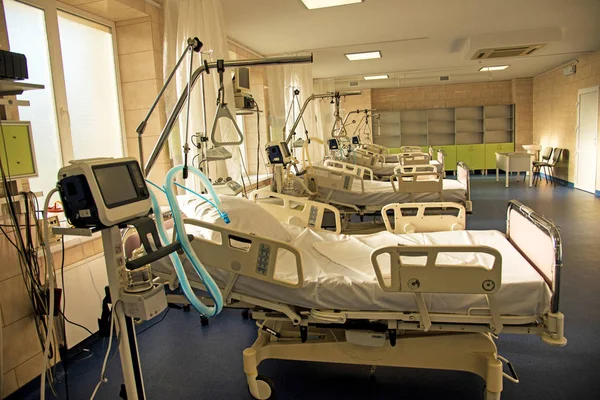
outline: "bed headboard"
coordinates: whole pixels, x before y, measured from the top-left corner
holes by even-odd
[[[431,158],[429,154],[425,153],[407,153],[399,156],[400,164],[405,165],[416,165],[429,164]]]
[[[426,164],[420,164],[418,165],[399,165],[394,168],[394,173],[396,174],[400,173],[403,174],[417,172],[422,172],[437,173],[438,171],[436,165]]]
[[[411,173],[403,173],[392,175],[390,179],[394,191],[398,193],[426,193],[430,192],[435,193],[441,193],[443,189],[443,179],[442,174],[435,172],[415,172]]]
[[[341,233],[342,226],[340,214],[338,209],[330,205],[305,199],[267,191],[259,190],[251,193],[249,199],[255,202],[279,220],[297,226],[319,230],[327,230],[322,227],[325,213],[328,212],[334,214],[335,224],[335,233]]]
[[[438,203],[395,203],[384,206],[381,211],[382,217],[387,231],[393,233],[410,233],[452,231],[464,230],[466,225],[466,211],[464,206],[458,203],[446,202],[440,202]],[[392,222],[389,214],[391,214]]]
[[[467,212],[472,212],[472,205],[470,197],[470,169],[468,165],[461,161],[457,163],[457,181],[464,185],[466,189],[466,202]]]
[[[559,311],[560,279],[560,274],[562,266],[562,243],[559,231],[554,223],[516,200],[511,200],[508,205],[507,212],[507,227],[506,232],[507,238],[542,276],[552,290],[551,311],[555,313]]]
[[[365,176],[371,180],[375,179],[374,178],[373,170],[369,168],[362,165],[353,164],[332,159],[328,159],[324,161],[324,166],[329,168],[333,170],[342,171],[346,172],[353,173],[362,178],[366,177]]]
[[[439,163],[443,165],[442,166],[444,165],[444,154],[442,150],[441,149],[437,151],[437,156],[436,158]]]

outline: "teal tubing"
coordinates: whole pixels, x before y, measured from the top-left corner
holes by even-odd
[[[221,292],[216,283],[195,254],[187,237],[181,212],[177,203],[176,197],[173,190],[174,177],[176,173],[182,170],[184,166],[178,166],[170,170],[167,175],[165,189],[164,191],[170,204],[174,222],[174,228],[183,250],[186,256],[190,261],[196,272],[204,284],[208,293],[212,298],[214,302],[214,306],[207,306],[196,296],[189,282],[181,261],[177,255],[173,253],[169,256],[173,264],[180,283],[180,286],[185,296],[192,306],[200,313],[208,317],[213,317],[220,313],[223,307],[223,298]],[[161,211],[155,196],[151,191],[152,205],[160,237],[164,244],[169,244],[170,242],[165,229]],[[221,203],[214,189],[204,174],[194,167],[188,167],[189,171],[196,175],[200,178],[211,195],[217,208]]]

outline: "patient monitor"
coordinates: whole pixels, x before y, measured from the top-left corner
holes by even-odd
[[[59,170],[58,175],[58,188],[64,207],[66,217],[73,226],[80,228],[92,227],[101,228],[113,226],[135,218],[148,215],[152,206],[148,189],[143,178],[139,164],[134,158],[100,158],[94,159],[71,161],[69,165]]]
[[[266,150],[269,162],[272,165],[285,165],[290,164],[293,160],[290,150],[285,142],[269,142],[266,146]]]

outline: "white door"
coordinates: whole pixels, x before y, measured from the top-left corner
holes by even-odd
[[[576,161],[576,170],[575,187],[579,189],[594,193],[595,189],[597,163],[596,165],[597,151],[598,121],[598,86],[591,88],[578,90],[577,138]]]

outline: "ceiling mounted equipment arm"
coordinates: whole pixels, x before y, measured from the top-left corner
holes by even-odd
[[[359,90],[360,91],[336,92],[332,92],[320,94],[314,94],[308,97],[305,101],[286,139],[286,144],[289,144],[299,123],[303,119],[303,115],[308,105],[312,100],[324,98],[339,98],[344,96],[348,96],[359,95],[363,92]]]
[[[181,93],[162,131],[160,136],[151,153],[144,167],[144,172],[147,177],[156,162],[161,151],[166,143],[171,132],[184,105],[187,100],[187,87]],[[313,59],[312,54],[304,56],[288,56],[272,57],[260,59],[251,59],[226,61],[222,64],[225,68],[238,67],[245,67],[265,65],[285,64],[306,63],[312,63]],[[202,73],[209,73],[210,69],[217,69],[217,62],[209,63],[205,61],[203,65],[196,69],[191,76],[191,87],[194,87]]]

